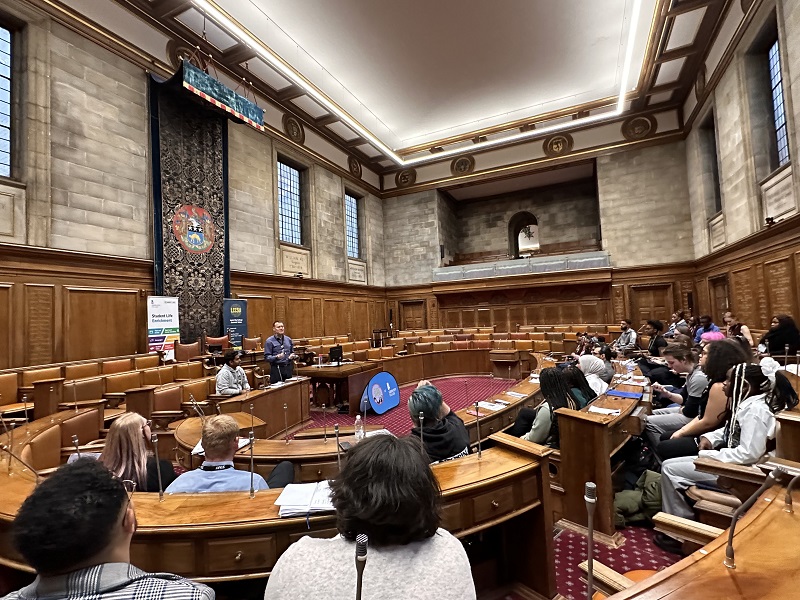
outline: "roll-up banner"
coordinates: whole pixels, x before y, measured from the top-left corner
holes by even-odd
[[[247,301],[236,299],[223,299],[223,324],[224,332],[230,334],[230,342],[233,349],[242,350],[242,339],[247,336]]]
[[[164,360],[174,360],[175,343],[180,341],[178,297],[148,296],[148,313],[147,317],[148,335],[149,352],[164,351]]]

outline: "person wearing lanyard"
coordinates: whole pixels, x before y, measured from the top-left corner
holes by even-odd
[[[282,382],[292,377],[293,371],[293,360],[298,357],[293,351],[293,341],[289,337],[285,335],[285,327],[283,322],[276,320],[273,324],[273,329],[274,335],[268,338],[265,344],[265,360],[271,365],[270,374],[270,383]]]
[[[250,491],[250,471],[234,469],[233,458],[239,448],[238,440],[239,425],[231,415],[223,414],[209,417],[204,420],[202,431],[202,443],[205,459],[200,468],[182,474],[165,489],[167,493],[190,492],[213,492]],[[258,474],[253,475],[253,485],[255,490],[283,487],[294,480],[294,465],[288,461],[282,461],[274,467],[266,481]]]

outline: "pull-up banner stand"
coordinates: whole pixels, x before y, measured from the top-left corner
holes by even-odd
[[[231,347],[236,350],[242,350],[242,339],[247,336],[247,301],[235,299],[223,299],[223,324],[224,332],[229,334]]]
[[[175,343],[180,340],[179,305],[177,297],[154,296],[148,296],[147,306],[148,347],[150,352],[164,351],[164,360],[174,360],[174,353]]]

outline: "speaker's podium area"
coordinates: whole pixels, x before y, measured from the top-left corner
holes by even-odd
[[[791,537],[797,527],[793,479],[800,471],[799,412],[791,400],[800,366],[800,182],[793,165],[800,153],[800,6],[793,0],[636,0],[376,3],[364,1],[96,0],[90,3],[19,0],[0,7],[0,597],[30,585],[46,567],[19,542],[28,508],[71,472],[102,478],[112,470],[131,497],[116,540],[130,539],[130,563],[146,572],[166,572],[197,597],[270,599],[323,580],[330,596],[391,596],[500,598],[790,598],[800,583]],[[338,499],[369,488],[347,483],[361,472],[364,448],[393,447],[394,467],[419,474],[389,496],[419,516],[392,526],[403,534],[383,545],[377,516],[340,536],[352,514]],[[402,582],[383,581],[375,573],[390,555],[409,572]],[[225,492],[171,493],[166,488],[191,479]],[[444,590],[424,584],[438,575],[452,576]],[[56,553],[64,573],[78,552]],[[104,596],[76,575],[82,595]],[[705,454],[709,442],[733,453]],[[413,563],[416,547],[434,557]],[[737,368],[748,384],[731,387]],[[740,432],[758,421],[758,437]],[[357,540],[372,525],[373,543]]]

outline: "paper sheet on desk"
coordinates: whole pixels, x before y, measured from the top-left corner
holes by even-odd
[[[478,401],[478,406],[487,410],[494,411],[502,410],[505,406],[504,404],[486,401]]]
[[[204,454],[204,450],[202,446],[202,440],[196,444],[191,453],[193,455],[199,455]],[[245,447],[249,444],[249,439],[245,438],[240,438],[238,441],[238,449],[242,450],[241,449]]]
[[[610,416],[619,416],[622,412],[618,409],[610,409],[594,406],[590,406],[587,412],[598,414]]]
[[[526,397],[526,394],[521,393],[512,391],[505,391],[504,393],[509,396],[511,396],[515,398],[521,399]]]
[[[333,511],[334,509],[330,499],[330,491],[329,482],[325,480],[317,483],[295,484],[288,484],[283,490],[274,504],[280,507],[279,512],[279,517],[303,516],[309,514]]]

